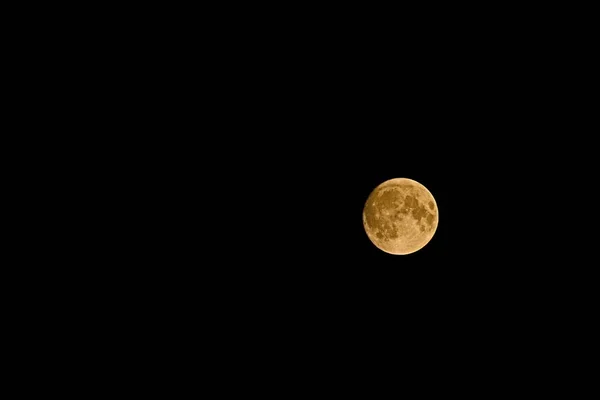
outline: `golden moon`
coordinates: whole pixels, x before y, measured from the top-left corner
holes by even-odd
[[[421,249],[432,239],[438,226],[439,216],[437,204],[433,196],[425,186],[413,180],[405,178],[395,178],[382,183],[373,190],[366,201],[363,212],[363,222],[364,228],[371,242],[382,251],[396,255],[404,255],[416,252]]]

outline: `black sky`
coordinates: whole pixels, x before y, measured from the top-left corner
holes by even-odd
[[[167,310],[184,318],[200,316],[234,352],[255,352],[264,347],[314,355],[317,359],[330,350],[341,359],[353,357],[355,351],[393,352],[413,345],[449,360],[460,358],[461,347],[501,353],[523,346],[543,350],[543,331],[549,329],[558,314],[565,322],[584,301],[589,262],[579,251],[589,247],[581,203],[592,157],[580,116],[586,109],[572,89],[579,86],[576,74],[552,62],[556,49],[548,45],[545,50],[528,42],[465,32],[451,36],[413,31],[411,36],[358,33],[351,37],[340,31],[311,35],[292,29],[297,35],[261,34],[252,35],[215,31],[219,39],[200,48],[202,69],[181,61],[160,98],[160,113],[151,114],[159,152],[144,152],[150,197],[160,212],[141,215],[152,238],[141,247],[153,267],[139,266],[140,275],[161,283],[147,286],[159,303],[165,299],[181,308]],[[362,225],[362,210],[369,193],[380,183],[399,176],[414,179],[429,188],[439,206],[439,226],[431,242],[414,254],[396,257],[378,250],[369,240]]]
[[[26,241],[23,255],[38,254],[42,261],[20,268],[49,291],[34,307],[48,307],[50,318],[65,312],[73,330],[56,320],[35,328],[36,340],[54,331],[75,346],[78,356],[114,371],[124,367],[123,380],[140,373],[145,387],[151,375],[163,382],[163,369],[178,377],[174,389],[189,376],[196,390],[217,381],[218,390],[275,391],[278,385],[292,393],[328,384],[336,394],[363,385],[368,399],[382,383],[405,395],[407,383],[416,382],[419,393],[435,386],[446,393],[482,384],[491,390],[541,374],[547,381],[533,388],[552,387],[544,369],[573,370],[591,359],[582,338],[598,336],[591,326],[597,315],[597,147],[597,91],[593,84],[598,68],[592,62],[597,44],[588,45],[583,38],[596,37],[574,18],[577,29],[565,28],[558,19],[543,16],[549,4],[535,10],[485,11],[451,4],[455,17],[437,5],[424,4],[425,10],[388,10],[348,4],[315,7],[292,4],[290,11],[271,5],[218,3],[224,10],[167,10],[164,4],[135,6],[129,11],[106,8],[109,15],[87,36],[78,28],[65,28],[65,40],[38,33],[34,41],[50,40],[31,66],[32,91],[23,86],[22,95],[45,106],[45,114],[27,110],[23,120],[42,124],[23,138],[49,155],[49,164],[32,167],[48,186],[24,180],[23,186],[35,188],[30,209],[52,220],[21,224],[44,242],[47,249]],[[379,183],[399,177],[414,179],[429,188],[439,207],[439,224],[433,239],[417,253],[398,257],[380,251],[367,239],[361,215],[368,196]],[[89,356],[88,349],[109,350],[100,357]],[[79,23],[87,25],[88,17],[76,9]],[[55,297],[65,298],[65,307],[51,304]],[[29,296],[26,290],[11,300]]]

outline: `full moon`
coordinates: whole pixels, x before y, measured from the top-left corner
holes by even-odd
[[[433,196],[425,186],[413,180],[405,178],[395,178],[382,183],[373,190],[366,201],[363,212],[363,222],[364,228],[371,242],[382,251],[396,255],[404,255],[416,252],[424,247],[432,238],[437,228],[439,218],[437,204]]]

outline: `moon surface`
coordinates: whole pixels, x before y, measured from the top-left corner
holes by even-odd
[[[373,190],[366,201],[363,212],[363,222],[364,228],[371,242],[382,251],[396,255],[404,255],[416,252],[421,249],[432,239],[438,226],[439,216],[437,204],[433,196],[426,187],[416,181],[406,178],[395,178],[382,183]]]

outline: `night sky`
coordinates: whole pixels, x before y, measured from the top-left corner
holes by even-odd
[[[248,394],[286,399],[306,391],[307,397],[387,398],[375,390],[388,387],[393,396],[411,398],[411,385],[423,398],[434,389],[448,395],[477,393],[476,398],[490,398],[472,387],[525,393],[510,386],[529,381],[534,392],[553,387],[568,370],[579,378],[591,374],[598,334],[593,328],[598,317],[598,135],[597,43],[586,44],[584,38],[598,37],[579,20],[598,13],[577,10],[573,30],[558,17],[542,15],[554,5],[537,6],[531,13],[494,4],[488,12],[479,5],[418,3],[425,9],[413,12],[402,2],[389,9],[379,4],[273,4],[210,2],[175,7],[163,4],[130,5],[131,12],[112,7],[63,14],[94,31],[92,36],[50,17],[48,30],[8,29],[13,43],[30,30],[46,51],[18,44],[34,60],[7,57],[9,65],[29,64],[25,77],[6,75],[25,99],[42,105],[43,113],[8,95],[8,102],[25,111],[14,133],[24,140],[27,157],[7,162],[6,177],[22,181],[17,189],[5,185],[7,197],[28,194],[24,211],[6,208],[6,217],[21,220],[20,228],[41,240],[21,241],[16,267],[26,275],[23,291],[9,276],[7,310],[20,315],[12,330],[28,332],[36,357],[20,357],[37,372],[54,371],[60,361],[102,381],[92,389],[128,382],[135,391],[164,384],[170,396],[188,382],[193,391]],[[436,199],[440,220],[432,240],[414,254],[390,255],[372,244],[363,228],[362,211],[370,192],[381,183],[394,178],[410,178],[424,185]],[[22,164],[44,180],[44,186],[17,175]],[[46,309],[46,320],[17,306],[30,300],[34,311]],[[30,166],[30,146],[46,156]],[[56,358],[35,351],[40,346],[58,351]],[[58,25],[64,32],[64,39],[51,35]],[[99,15],[99,26],[88,25],[88,18]],[[570,399],[580,384],[567,384]],[[63,349],[76,352],[76,358],[63,357]],[[6,154],[20,154],[8,144]],[[30,253],[41,258],[28,264]]]
[[[152,270],[166,296],[181,306],[181,316],[199,316],[235,354],[249,354],[247,361],[263,357],[262,348],[283,356],[348,361],[375,353],[400,355],[404,350],[425,364],[431,356],[448,368],[468,350],[474,362],[507,354],[516,357],[525,348],[541,357],[548,342],[544,335],[558,319],[571,324],[590,292],[585,287],[593,262],[579,255],[592,242],[582,208],[592,151],[578,116],[586,106],[576,106],[568,84],[557,82],[540,58],[524,48],[504,49],[513,56],[500,56],[493,45],[499,39],[479,40],[469,33],[453,40],[442,35],[397,43],[362,40],[360,33],[348,40],[298,37],[288,40],[268,32],[258,40],[244,35],[223,39],[232,46],[216,46],[216,54],[201,77],[207,85],[180,97],[168,97],[173,110],[164,126],[178,138],[161,149],[165,158],[153,156],[155,177],[163,183],[155,198],[165,199],[161,235],[166,244],[146,248],[157,268]],[[385,254],[371,243],[363,229],[362,210],[369,193],[382,182],[402,176],[422,183],[436,198],[440,221],[433,239],[418,252],[405,256]],[[458,46],[470,37],[472,45]]]

